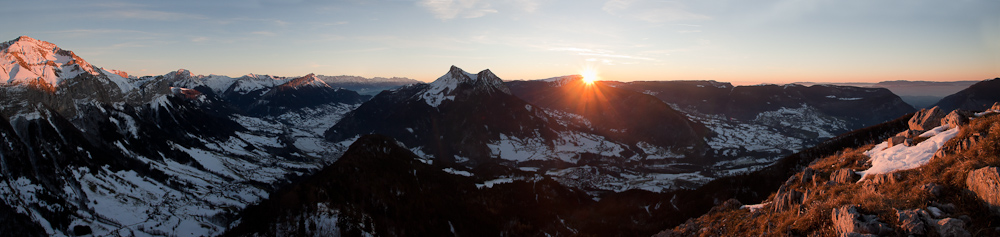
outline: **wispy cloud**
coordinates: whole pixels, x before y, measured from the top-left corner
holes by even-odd
[[[595,49],[580,48],[570,47],[561,47],[557,48],[551,48],[548,50],[553,51],[565,51],[581,53],[610,53],[614,52],[609,50]]]
[[[549,51],[555,51],[572,52],[576,55],[585,56],[592,56],[585,61],[598,62],[602,62],[606,64],[610,64],[613,62],[612,58],[621,59],[633,60],[650,61],[657,61],[657,59],[648,57],[636,56],[616,53],[612,50],[598,49],[578,48],[574,47],[560,47],[556,48],[550,48]]]
[[[605,3],[602,9],[606,12],[621,17],[633,18],[639,20],[656,23],[663,22],[667,22],[691,20],[706,20],[712,18],[705,15],[695,13],[688,11],[682,3],[671,1],[637,0],[610,0]]]
[[[635,56],[625,55],[616,54],[598,53],[578,53],[578,55],[589,56],[595,56],[609,58],[633,59],[636,60],[652,61],[656,61],[656,59],[652,58]]]
[[[268,36],[272,36],[276,35],[275,33],[268,31],[256,31],[249,33],[255,35]]]
[[[206,17],[199,15],[184,13],[138,9],[121,9],[119,10],[115,10],[99,13],[98,15],[102,17],[109,18],[134,19],[145,20],[170,21],[196,19],[208,19]]]
[[[465,18],[475,18],[484,16],[491,13],[495,13],[499,12],[488,3],[480,0],[421,0],[418,4],[423,7],[432,12],[436,18],[444,20],[454,19],[458,17]]]
[[[541,1],[539,0],[513,0],[513,4],[518,8],[526,12],[535,12],[539,7]]]

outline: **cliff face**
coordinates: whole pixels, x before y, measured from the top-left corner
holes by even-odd
[[[740,201],[756,203],[756,200],[741,200],[733,199],[713,208],[709,213],[657,234],[661,236],[683,236],[698,235],[731,236],[762,235],[827,236],[850,234],[968,236],[972,235],[994,236],[1000,234],[995,225],[998,217],[995,194],[998,176],[996,167],[1000,166],[1000,116],[999,111],[992,110],[982,113],[953,113],[957,115],[968,114],[971,119],[966,123],[945,118],[940,126],[920,133],[910,132],[926,124],[926,116],[913,116],[908,130],[893,137],[904,137],[908,141],[890,146],[894,139],[846,149],[814,161],[789,177],[779,188],[759,205],[741,205]]]

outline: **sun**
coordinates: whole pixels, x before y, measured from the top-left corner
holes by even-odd
[[[583,82],[588,85],[592,85],[597,79],[597,71],[591,68],[585,68],[580,74],[582,77]]]

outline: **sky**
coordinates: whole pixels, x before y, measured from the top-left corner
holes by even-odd
[[[38,1],[5,1],[0,12],[0,42],[24,35],[50,42],[73,52],[96,66],[125,71],[132,75],[160,75],[182,68],[197,74],[238,76],[250,73],[297,77],[308,73],[373,77],[407,77],[423,81],[434,81],[454,65],[473,73],[488,68],[504,80],[539,79],[579,73],[586,69],[596,70],[601,79],[621,81],[654,80],[716,80],[740,84],[806,82],[872,82],[892,80],[929,80],[936,81],[983,80],[1000,76],[1000,0],[711,0],[689,1],[627,0],[348,0],[337,1],[277,0],[70,1],[46,0]]]

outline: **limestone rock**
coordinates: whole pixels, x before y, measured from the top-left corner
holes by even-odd
[[[902,143],[908,139],[907,137],[901,136],[895,136],[888,139],[887,138],[887,142],[890,148],[894,146]]]
[[[966,182],[968,189],[975,193],[980,199],[984,201],[987,205],[995,214],[1000,215],[1000,170],[996,167],[985,167],[968,172]]]
[[[940,124],[950,126],[948,127],[955,128],[967,124],[969,121],[969,117],[973,115],[971,111],[961,110],[954,110],[941,119]]]
[[[945,117],[945,114],[936,106],[930,109],[922,109],[919,111],[908,121],[909,129],[914,130],[919,130],[924,131],[932,129],[940,125],[940,120]]]
[[[914,130],[908,129],[908,130],[901,132],[895,135],[895,136],[899,137],[912,138],[916,137],[923,133],[925,131]]]
[[[838,234],[853,233],[883,235],[893,234],[893,231],[887,224],[879,222],[877,216],[873,215],[864,215],[858,212],[856,206],[852,205],[847,205],[834,209],[831,216],[834,227]]]

